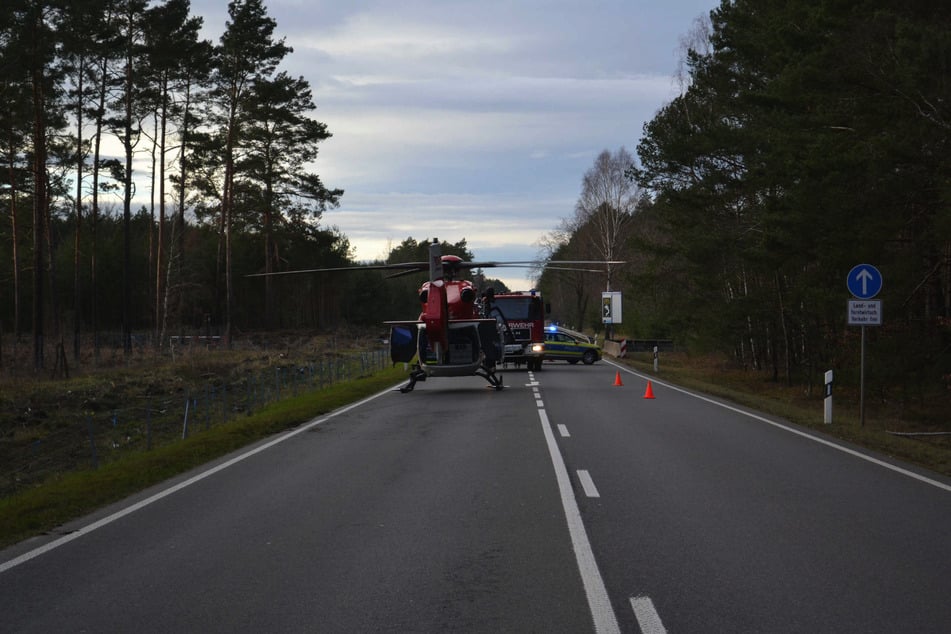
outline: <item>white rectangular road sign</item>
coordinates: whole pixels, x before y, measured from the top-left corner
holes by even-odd
[[[880,326],[882,323],[881,300],[848,300],[848,325],[875,326]]]
[[[622,324],[622,294],[618,291],[602,291],[602,322],[605,324]]]

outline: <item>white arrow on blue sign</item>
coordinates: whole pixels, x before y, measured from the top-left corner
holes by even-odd
[[[852,295],[859,299],[869,299],[874,297],[880,292],[883,282],[882,275],[876,267],[868,264],[861,264],[852,268],[849,273],[847,279],[847,286]]]

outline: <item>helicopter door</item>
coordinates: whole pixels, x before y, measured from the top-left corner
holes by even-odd
[[[409,363],[416,354],[417,348],[417,328],[415,324],[410,325],[395,325],[391,327],[390,340],[390,344],[391,358],[394,363]]]
[[[498,323],[483,321],[478,324],[478,332],[486,362],[491,363],[502,361],[503,351]]]
[[[479,356],[479,340],[476,326],[468,324],[464,326],[453,328],[449,331],[449,348],[448,363],[454,365],[468,365],[478,360]]]

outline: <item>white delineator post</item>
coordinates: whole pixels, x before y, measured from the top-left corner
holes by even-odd
[[[832,424],[832,396],[833,370],[825,371],[825,375],[824,420],[825,424]]]

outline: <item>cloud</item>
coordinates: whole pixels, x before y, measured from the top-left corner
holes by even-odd
[[[458,63],[474,59],[510,54],[515,47],[515,39],[496,32],[469,28],[463,25],[440,24],[406,17],[402,12],[390,13],[379,9],[373,13],[363,12],[350,16],[338,27],[327,33],[295,37],[289,42],[297,48],[310,48],[325,52],[330,57],[345,65],[378,67],[413,65],[415,72],[436,75],[446,72],[446,61]]]
[[[398,242],[407,237],[421,238],[437,236],[450,242],[456,242],[475,232],[495,231],[520,244],[530,244],[538,238],[534,234],[539,222],[547,221],[565,201],[561,199],[547,199],[514,194],[432,194],[391,192],[382,194],[354,194],[347,209],[330,210],[324,213],[323,224],[334,225],[347,224],[355,237],[365,239],[374,234],[382,234]],[[570,207],[563,211],[571,212]]]
[[[405,238],[436,237],[454,242],[465,238],[478,259],[532,259],[539,239],[572,213],[583,175],[600,151],[626,146],[633,154],[645,123],[676,94],[672,77],[677,67],[680,39],[697,16],[716,7],[720,0],[600,0],[584,3],[568,0],[351,0],[265,0],[268,12],[277,22],[276,34],[295,49],[282,65],[289,73],[307,78],[313,89],[317,119],[327,124],[333,137],[322,144],[315,168],[327,186],[345,189],[340,207],[325,213],[323,223],[336,226],[356,245],[360,259],[382,257],[388,243],[397,244]],[[193,11],[206,16],[206,36],[216,41],[224,28],[226,6],[217,0],[193,0]]]
[[[642,124],[671,93],[670,78],[636,77],[628,79],[599,80],[508,78],[494,82],[468,82],[452,80],[370,85],[342,84],[320,91],[324,98],[318,104],[318,118],[327,123],[334,136],[322,149],[321,168],[327,182],[339,179],[346,190],[351,182],[375,191],[388,190],[397,185],[431,192],[442,187],[432,176],[456,172],[448,180],[462,187],[460,180],[466,172],[477,175],[489,169],[496,174],[479,176],[478,187],[507,191],[520,185],[512,182],[514,176],[525,176],[521,186],[531,191],[545,174],[537,171],[539,161],[549,162],[550,177],[577,182],[590,162],[603,149],[635,144]]]

